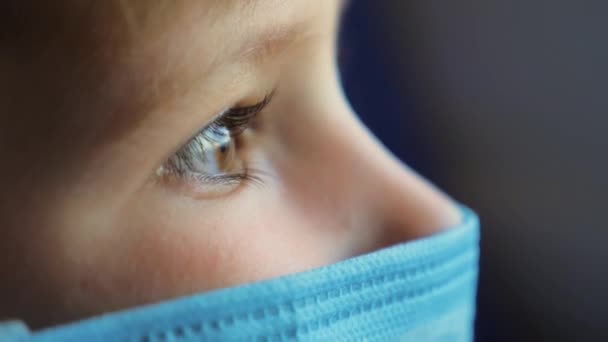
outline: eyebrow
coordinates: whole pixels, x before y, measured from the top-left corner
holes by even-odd
[[[303,25],[296,24],[288,26],[275,26],[245,37],[242,44],[237,49],[237,58],[244,60],[251,60],[257,62],[261,62],[272,56],[279,54],[292,44],[300,40],[307,35],[307,31]]]
[[[186,69],[179,70],[172,66],[167,68],[163,77],[175,80],[179,78],[182,91],[176,91],[165,92],[156,90],[155,94],[164,94],[160,97],[154,97],[143,96],[147,109],[140,108],[142,115],[126,115],[115,121],[115,125],[121,126],[119,135],[130,131],[132,127],[149,117],[149,109],[158,106],[158,103],[163,102],[170,97],[183,95],[196,87],[199,82],[215,68],[229,60],[236,63],[245,63],[260,64],[272,57],[280,54],[295,43],[308,36],[314,28],[309,25],[310,18],[303,15],[294,20],[283,18],[283,22],[272,20],[261,21],[248,29],[235,30],[234,34],[239,37],[225,45],[229,48],[215,57],[210,57],[210,64],[205,68],[198,68],[194,71]],[[278,1],[290,5],[282,0],[236,0],[223,2],[225,6],[222,11],[226,11],[233,14],[239,20],[258,13],[265,10],[265,7],[272,8]],[[166,81],[161,80],[160,84],[178,84],[173,81]]]
[[[273,23],[264,25],[265,27],[253,31],[252,33],[244,35],[241,46],[237,50],[237,55],[242,59],[250,59],[258,61],[262,61],[281,52],[287,48],[292,44],[302,40],[311,35],[315,28],[308,24],[306,16],[302,16],[298,21],[291,21],[288,23]],[[238,12],[240,17],[245,17],[257,11],[268,9],[273,9],[280,4],[289,4],[292,0],[233,0],[233,6],[241,7],[236,9],[233,7],[232,10]],[[328,0],[331,1],[338,1],[339,5],[339,16],[342,16],[352,2],[352,0]]]

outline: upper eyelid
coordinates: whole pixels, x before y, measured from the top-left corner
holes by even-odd
[[[239,107],[237,106],[226,109],[212,119],[201,131],[203,131],[212,126],[217,125],[223,125],[234,126],[245,125],[256,115],[266,108],[271,101],[276,91],[274,90],[265,96],[263,100],[250,106],[245,106]]]
[[[251,119],[251,117],[257,114],[267,107],[276,93],[276,89],[274,89],[265,96],[263,100],[255,104],[248,106],[234,106],[225,108],[211,118],[205,125],[200,128],[176,150],[171,155],[175,154],[202,135],[208,130],[213,127],[228,125],[244,126],[248,124]],[[241,119],[240,123],[234,119],[240,117]]]
[[[276,90],[274,90],[265,96],[263,100],[258,103],[254,104],[250,106],[246,106],[240,107],[236,106],[228,109],[224,115],[228,114],[237,115],[242,115],[251,113],[255,112],[259,112],[262,110],[270,103],[276,92]]]

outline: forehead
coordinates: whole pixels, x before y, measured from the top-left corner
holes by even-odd
[[[7,63],[0,63],[0,73],[15,81],[6,83],[18,84],[21,80],[36,79],[34,90],[30,82],[23,81],[23,89],[46,95],[51,102],[65,101],[54,108],[77,107],[69,112],[87,112],[89,121],[100,120],[109,121],[120,127],[131,127],[122,121],[137,122],[136,118],[152,107],[209,80],[209,75],[216,67],[229,64],[231,60],[253,56],[278,50],[281,42],[288,42],[305,32],[329,32],[327,17],[335,17],[339,0],[154,0],[64,0],[48,1],[23,0],[19,1],[0,1],[0,47]],[[63,110],[55,117],[65,117],[67,111]],[[109,116],[117,120],[103,120]]]
[[[278,20],[282,20],[289,14],[301,17],[307,14],[302,5],[317,2],[317,0],[308,1],[296,0],[182,0],[171,1],[167,0],[153,1],[120,0],[112,0],[119,15],[115,18],[124,22],[133,33],[157,32],[169,29],[176,25],[191,25],[195,27],[203,27],[218,32],[218,28],[224,25],[232,25],[232,29],[237,29],[241,26],[247,26],[261,19],[270,24]],[[300,10],[294,11],[297,7]]]
[[[62,0],[43,2],[32,0],[0,2],[0,44],[7,46],[11,44],[34,47],[43,47],[52,42],[58,43],[65,39],[83,46],[87,41],[91,44],[98,44],[105,38],[115,46],[120,43],[127,45],[153,38],[161,38],[175,33],[184,34],[192,30],[205,31],[208,43],[215,43],[212,38],[229,33],[232,38],[249,31],[259,29],[262,24],[266,26],[283,26],[304,21],[328,5],[335,4],[337,0],[322,1],[316,0],[114,0],[101,1],[91,0]]]
[[[226,57],[254,51],[266,41],[278,41],[293,38],[295,33],[308,29],[325,30],[317,25],[319,17],[337,5],[337,0],[109,0],[105,1],[87,0],[62,0],[43,2],[32,0],[0,2],[0,48],[4,56],[16,60],[31,60],[44,70],[46,63],[54,64],[54,69],[65,67],[64,73],[79,67],[74,72],[81,75],[92,70],[107,67],[120,73],[121,68],[128,68],[134,71],[151,71],[160,72],[195,61],[199,71],[220,57],[224,62]]]

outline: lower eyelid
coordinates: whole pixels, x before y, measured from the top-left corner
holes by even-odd
[[[220,180],[219,178],[214,180],[209,177],[204,175],[187,172],[180,175],[166,172],[156,177],[156,183],[163,188],[168,189],[177,194],[195,199],[211,199],[222,198],[226,196],[233,195],[243,187],[243,182],[237,180],[236,178],[231,180],[227,179]],[[205,178],[203,181],[201,177]]]

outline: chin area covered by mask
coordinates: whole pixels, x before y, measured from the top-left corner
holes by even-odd
[[[108,314],[73,323],[32,332],[19,322],[0,324],[0,340],[7,341],[237,341],[245,340],[264,341],[295,340],[329,341],[346,340],[468,341],[472,341],[478,266],[479,223],[476,214],[461,206],[463,215],[460,223],[435,235],[389,247],[378,251],[312,270],[249,284],[209,292]]]

